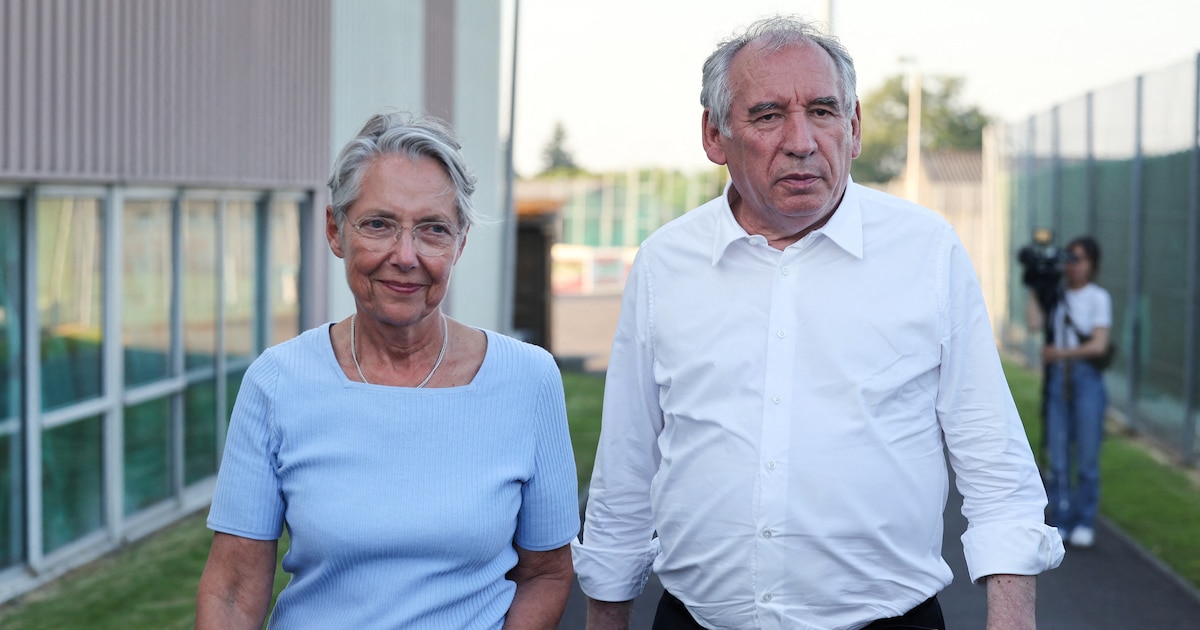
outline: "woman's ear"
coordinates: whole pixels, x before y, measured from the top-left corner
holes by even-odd
[[[461,234],[461,240],[455,253],[454,258],[454,264],[456,264],[460,258],[465,248],[466,243],[469,231],[469,226],[463,230]]]
[[[339,258],[344,258],[343,244],[341,240],[341,231],[335,219],[333,210],[331,205],[327,205],[326,210],[326,232],[327,240],[333,254]]]

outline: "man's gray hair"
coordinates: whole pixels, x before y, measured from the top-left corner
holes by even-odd
[[[733,97],[729,81],[729,70],[734,57],[746,44],[755,43],[770,51],[777,51],[806,42],[816,44],[828,53],[833,60],[841,79],[843,106],[847,115],[853,113],[856,102],[856,76],[853,60],[849,53],[836,37],[826,34],[817,24],[795,16],[776,16],[759,20],[752,24],[742,33],[721,43],[704,63],[700,100],[703,107],[709,111],[709,121],[717,127],[723,135],[730,136],[729,121]]]
[[[438,162],[445,170],[455,189],[455,204],[458,216],[459,229],[466,229],[477,220],[471,201],[477,178],[469,172],[461,153],[461,146],[450,126],[437,118],[429,117],[414,118],[401,112],[384,112],[371,117],[354,138],[341,151],[334,164],[328,183],[330,190],[333,215],[340,232],[348,209],[361,195],[362,180],[367,167],[375,158],[390,155],[400,155],[411,159],[430,158]]]

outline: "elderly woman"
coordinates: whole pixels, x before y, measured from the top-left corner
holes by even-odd
[[[233,412],[208,524],[216,532],[197,596],[197,628],[260,628],[269,611],[279,535],[286,525],[291,543],[281,565],[292,577],[271,611],[270,628],[556,628],[573,580],[569,544],[579,529],[575,474],[560,376],[550,355],[538,348],[451,320],[441,309],[453,267],[461,255],[473,217],[470,196],[475,188],[451,131],[437,121],[385,114],[372,117],[338,157],[331,178],[326,230],[331,251],[343,260],[357,310],[348,319],[316,328],[264,352],[247,372]]]

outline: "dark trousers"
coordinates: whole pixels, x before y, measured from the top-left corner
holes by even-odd
[[[946,630],[945,624],[940,606],[935,595],[902,616],[877,620],[866,626],[863,630],[893,629],[898,630]],[[657,608],[652,630],[703,630],[680,600],[665,590]]]

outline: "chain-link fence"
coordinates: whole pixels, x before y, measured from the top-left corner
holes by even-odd
[[[1106,378],[1111,402],[1130,428],[1160,439],[1190,465],[1196,462],[1198,355],[1198,278],[1200,263],[1200,56],[1193,60],[1097,90],[1021,122],[992,129],[986,162],[994,167],[986,182],[985,197],[993,196],[999,217],[997,238],[1005,241],[992,264],[1007,264],[1012,271],[1003,276],[1005,298],[993,314],[1003,346],[1024,354],[1031,365],[1036,361],[1041,334],[1026,328],[1025,309],[1029,294],[1016,267],[1018,249],[1029,243],[1035,228],[1050,228],[1061,246],[1076,235],[1092,234],[1102,246],[1102,262],[1097,280],[1113,296],[1113,337],[1120,351]]]

